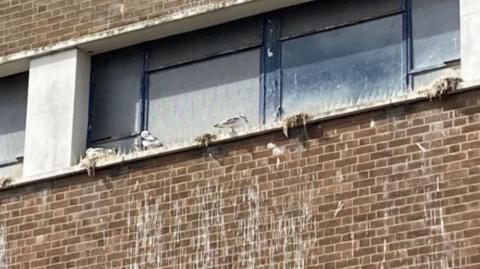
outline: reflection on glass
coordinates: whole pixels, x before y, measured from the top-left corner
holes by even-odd
[[[413,47],[414,69],[423,68],[435,65],[441,64],[446,61],[460,58],[459,15],[459,0],[413,0],[412,13]]]
[[[283,107],[285,114],[304,112],[311,113],[317,113],[395,96],[402,91],[404,74],[402,51],[402,23],[401,16],[394,16],[386,18],[303,37],[284,42],[282,47],[283,53]]]
[[[139,113],[140,89],[142,80],[143,54],[143,50],[141,46],[136,46],[95,56],[92,63],[93,69],[94,85],[92,131],[92,139],[95,140],[121,136],[138,131],[139,127]]]

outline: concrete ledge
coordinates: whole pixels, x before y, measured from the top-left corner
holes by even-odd
[[[378,102],[350,107],[336,110],[317,115],[312,119],[308,121],[308,124],[313,124],[332,119],[344,117],[385,108],[398,106],[428,100],[427,96],[414,92],[410,92],[409,94]],[[108,168],[123,164],[133,163],[151,158],[169,155],[205,147],[192,142],[190,143],[179,144],[166,149],[162,148],[138,152],[119,156],[110,160],[98,163],[96,169]],[[79,166],[74,166],[68,168],[48,173],[18,179],[12,184],[0,190],[0,191],[27,185],[38,182],[57,179],[68,176],[86,173],[87,169]],[[222,137],[210,143],[211,146],[243,139],[273,132],[281,131],[283,127],[282,123],[274,123],[265,125],[257,129],[244,132],[232,137]],[[480,80],[475,82],[461,83],[457,90],[448,94],[449,95],[475,90],[480,88]]]

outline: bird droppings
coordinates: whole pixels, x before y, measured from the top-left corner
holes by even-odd
[[[274,54],[271,49],[272,48],[268,48],[267,50],[267,54],[269,58],[273,57],[274,55]]]
[[[223,166],[224,165],[223,161],[219,158],[212,152],[208,152],[208,156],[216,161],[221,165]]]
[[[267,144],[267,149],[273,149],[277,147],[277,145],[271,142]]]
[[[462,79],[458,77],[443,77],[438,79],[437,79],[432,82],[427,86],[425,87],[420,87],[417,91],[417,92],[422,94],[429,98],[431,100],[438,98],[440,99],[445,95],[456,90],[457,90],[458,87]]]
[[[388,240],[384,239],[383,244],[383,258],[381,264],[381,268],[383,269],[386,262],[386,258],[387,246],[387,241]]]
[[[86,156],[80,161],[79,166],[80,166],[86,169],[87,171],[88,176],[94,176],[95,174],[95,169],[99,161],[102,161],[110,159],[116,157],[115,151],[111,149],[99,148],[90,148],[86,150]]]
[[[207,133],[204,134],[196,137],[194,141],[198,144],[203,146],[208,147],[211,142],[217,139],[217,136],[213,134]]]
[[[420,144],[421,143],[416,143],[417,147],[424,153],[427,152],[427,149]]]
[[[277,156],[281,155],[285,153],[285,149],[282,145],[282,147],[280,147],[273,143],[268,143],[266,148],[272,150],[272,154],[273,156]],[[277,163],[279,159],[277,157]]]
[[[344,177],[341,171],[342,170],[337,170],[336,173],[335,178],[335,182],[339,184],[343,183],[344,179]]]
[[[337,208],[334,213],[334,218],[338,217],[337,216],[343,208],[345,204],[343,201],[340,201],[339,203],[338,201]]]
[[[311,115],[304,113],[297,113],[299,114],[294,114],[286,117],[283,121],[283,132],[288,139],[289,137],[289,129],[294,128],[299,126],[303,126],[303,134],[306,140],[307,138],[308,140],[307,127],[307,123],[310,118],[311,120]]]
[[[4,176],[0,177],[0,188],[4,188],[12,184],[13,182],[13,178],[7,175],[8,176]]]
[[[1,222],[0,223],[0,267],[1,269],[5,269],[9,268],[8,266],[7,251],[6,253],[7,243],[7,230],[5,226],[3,221]]]

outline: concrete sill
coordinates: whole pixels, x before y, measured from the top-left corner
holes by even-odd
[[[415,92],[411,92],[406,95],[393,98],[377,102],[344,108],[323,113],[317,115],[312,119],[308,121],[308,124],[313,124],[330,119],[343,117],[351,115],[379,109],[411,103],[427,100],[429,98]],[[166,149],[164,148],[155,149],[132,153],[116,157],[109,160],[97,163],[96,169],[108,168],[114,166],[136,162],[147,159],[162,156],[183,152],[204,147],[195,143],[184,143],[172,146]],[[8,189],[18,187],[37,182],[56,179],[68,176],[86,173],[86,169],[78,166],[71,167],[29,177],[18,179],[12,184],[0,190]],[[283,129],[282,123],[276,122],[277,123],[267,124],[256,129],[246,131],[235,136],[226,136],[220,137],[216,140],[211,142],[211,146],[228,142],[235,141],[268,133],[279,131]],[[457,90],[448,94],[450,95],[468,91],[480,88],[480,81],[473,81],[460,84]]]

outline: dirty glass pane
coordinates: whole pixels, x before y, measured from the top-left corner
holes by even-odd
[[[0,166],[6,163],[15,162],[17,157],[22,157],[24,149],[24,139],[26,120],[27,94],[28,88],[28,73],[24,73],[22,74],[1,78],[0,79]]]
[[[213,125],[227,118],[241,114],[245,114],[253,127],[259,120],[259,49],[211,59],[204,61],[161,71],[151,74],[150,79],[149,130],[165,144],[185,142],[192,143],[195,137],[208,132],[212,133],[217,131]]]
[[[124,49],[95,56],[92,60],[93,84],[93,119],[91,119],[92,126],[92,139],[95,140],[125,135],[139,130],[140,114],[140,92],[142,80],[143,60],[143,51],[142,47],[138,46]]]
[[[113,149],[118,152],[121,153],[128,153],[134,150],[134,146],[136,145],[140,145],[140,142],[138,137],[132,137],[128,138],[124,138],[120,140],[110,141],[100,141],[90,145],[92,147],[97,147]]]
[[[388,98],[401,92],[403,83],[402,30],[401,16],[393,16],[377,20],[299,38],[283,42],[283,110],[287,114],[303,112],[312,113],[318,113],[338,108],[350,106]]]
[[[181,63],[188,62],[231,51],[260,45],[262,42],[262,23],[260,17],[255,17],[237,21],[192,32],[158,40],[152,43],[149,61],[149,69],[158,68],[162,68]]]
[[[446,61],[460,58],[459,14],[459,0],[413,0],[412,7],[413,50],[414,64],[414,69],[429,67],[429,66],[441,64]]]
[[[402,7],[402,0],[324,0],[320,1],[316,1],[295,7],[286,9],[282,14],[282,37],[287,37],[331,28],[335,26],[348,24],[392,13],[401,11]]]

